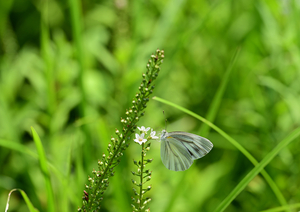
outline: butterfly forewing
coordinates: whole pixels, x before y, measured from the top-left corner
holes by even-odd
[[[213,147],[213,145],[209,140],[205,138],[194,134],[179,131],[175,131],[167,134],[167,136],[171,137],[181,142],[186,148],[191,155],[192,155],[193,159],[198,159],[205,156],[206,154],[210,152]]]

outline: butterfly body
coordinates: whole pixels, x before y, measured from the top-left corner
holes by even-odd
[[[165,130],[163,130],[160,138],[161,142],[161,157],[162,161],[166,168],[170,170],[177,171],[183,171],[187,169],[192,165],[193,161],[202,157],[209,153],[213,147],[213,144],[207,139],[197,135],[190,133],[179,131],[168,132]]]

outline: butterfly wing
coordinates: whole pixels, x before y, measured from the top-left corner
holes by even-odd
[[[173,131],[175,132],[170,132],[169,131],[168,136],[174,138],[176,141],[181,143],[186,149],[192,157],[193,160],[198,159],[203,157],[210,152],[213,147],[213,144],[207,139],[203,137],[193,134],[185,132],[177,131]]]
[[[166,168],[170,170],[177,171],[183,171],[187,169],[192,165],[193,161],[192,155],[187,151],[186,147],[182,145],[180,141],[174,138],[166,136],[165,138],[161,139],[161,157],[162,161]]]

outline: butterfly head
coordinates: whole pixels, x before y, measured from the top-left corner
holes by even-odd
[[[163,130],[162,130],[160,138],[161,140],[165,139],[167,135],[167,131],[165,129]]]

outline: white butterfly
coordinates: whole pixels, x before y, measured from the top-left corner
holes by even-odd
[[[170,170],[177,171],[183,171],[189,168],[192,164],[194,160],[198,159],[203,157],[210,152],[214,145],[207,139],[203,137],[193,134],[185,132],[179,131],[169,132],[169,133],[165,130],[163,130],[160,138],[161,142],[161,157],[162,161],[166,168]]]

